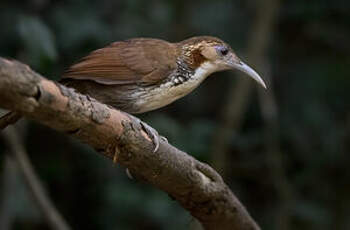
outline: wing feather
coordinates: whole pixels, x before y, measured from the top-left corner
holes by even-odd
[[[139,38],[119,42],[115,42],[106,47],[94,51],[87,56],[83,58],[76,64],[70,67],[62,77],[65,78],[91,80],[103,84],[107,84],[111,85],[116,84],[123,84],[142,83],[151,84],[162,80],[170,74],[176,67],[176,61],[174,53],[176,49],[175,45],[162,40],[155,39]]]

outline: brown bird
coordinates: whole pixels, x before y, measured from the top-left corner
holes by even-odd
[[[246,73],[266,89],[265,84],[258,74],[251,68],[239,59],[230,46],[218,38],[205,36],[191,38],[177,43],[171,43],[163,40],[148,38],[137,38],[124,41],[115,42],[106,47],[94,51],[69,68],[62,77],[61,84],[74,88],[81,93],[86,94],[106,104],[132,114],[142,113],[160,108],[167,105],[191,92],[207,77],[214,72],[237,69]],[[152,134],[158,149],[158,141],[154,130],[146,126],[147,131]]]
[[[188,39],[178,43],[170,43],[159,39],[139,38],[113,43],[106,47],[92,52],[75,65],[71,66],[63,76],[62,83],[74,88],[84,94],[88,94],[101,102],[130,113],[142,113],[160,108],[186,95],[196,88],[207,76],[214,72],[233,69],[241,70],[249,75],[265,88],[265,84],[256,72],[238,58],[229,45],[215,37],[202,36]]]

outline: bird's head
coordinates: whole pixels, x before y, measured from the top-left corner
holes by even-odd
[[[180,43],[182,48],[182,52],[190,66],[194,69],[200,68],[207,71],[208,75],[215,72],[226,70],[239,70],[247,74],[265,88],[267,87],[264,82],[260,76],[250,67],[242,61],[239,58],[228,44],[217,38],[213,37],[204,36],[202,37],[195,37],[185,40]]]

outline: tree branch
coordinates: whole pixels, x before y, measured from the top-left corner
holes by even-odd
[[[211,167],[196,160],[192,157],[161,140],[159,150],[153,154],[153,143],[143,130],[137,119],[127,114],[104,105],[89,97],[77,93],[73,90],[41,77],[27,66],[16,61],[11,61],[0,58],[0,107],[12,110],[55,129],[73,136],[86,143],[105,156],[111,159],[117,159],[120,164],[128,168],[134,177],[141,179],[163,190],[176,200],[195,217],[199,220],[205,229],[210,230],[218,229],[223,230],[229,229],[246,230],[260,229],[239,201],[230,190],[219,175]]]

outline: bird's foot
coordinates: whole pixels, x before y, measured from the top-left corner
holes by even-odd
[[[140,120],[140,119],[129,114],[126,115],[132,118],[130,119],[136,119],[137,121],[141,126],[141,127],[146,133],[152,141],[154,145],[153,153],[154,151],[154,153],[158,151],[159,147],[160,141],[161,140],[167,143],[168,143],[168,140],[164,137],[159,135],[159,133],[153,128],[146,123]]]
[[[157,131],[146,123],[140,120],[140,123],[143,129],[151,139],[155,147],[154,147],[153,151],[155,154],[159,148],[159,139],[165,140],[167,143],[167,139],[166,138],[159,135]]]
[[[132,180],[134,179],[134,178],[131,173],[129,169],[127,167],[125,171],[127,176],[127,177]]]
[[[165,142],[168,143],[168,139],[166,137],[162,136],[159,137]]]

